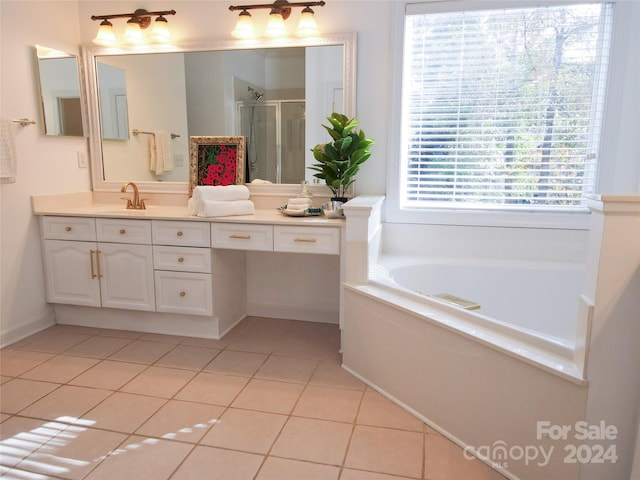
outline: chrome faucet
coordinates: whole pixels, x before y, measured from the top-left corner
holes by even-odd
[[[126,197],[121,198],[127,201],[126,209],[136,209],[141,210],[146,208],[144,200],[139,198],[139,191],[137,185],[133,182],[127,182],[122,185],[121,192],[126,192],[128,187],[131,186],[133,190],[133,200]]]

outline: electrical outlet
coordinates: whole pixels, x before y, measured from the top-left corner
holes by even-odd
[[[85,153],[81,151],[77,151],[77,158],[78,168],[87,168],[88,164],[87,163],[87,158],[86,153]]]

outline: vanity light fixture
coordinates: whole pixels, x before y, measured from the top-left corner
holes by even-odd
[[[256,38],[251,15],[247,10],[258,9],[270,9],[269,19],[265,31],[265,35],[271,38],[281,38],[287,36],[287,30],[284,22],[290,15],[292,8],[297,7],[303,8],[298,28],[296,35],[303,37],[314,37],[319,35],[319,33],[313,11],[311,6],[325,6],[324,0],[309,2],[289,2],[286,0],[278,0],[269,4],[259,4],[239,6],[230,6],[228,10],[235,11],[241,10],[238,21],[234,29],[231,33],[234,37],[245,40]]]
[[[142,31],[148,27],[151,23],[151,16],[157,16],[150,34],[148,36],[149,41],[153,43],[170,43],[170,32],[165,15],[176,15],[176,10],[148,12],[146,9],[139,9],[132,13],[91,16],[92,21],[102,20],[99,28],[98,33],[93,42],[99,45],[107,47],[113,47],[118,46],[118,41],[113,30],[113,25],[109,20],[116,18],[129,18],[126,24],[123,42],[130,45],[140,45],[146,42],[145,37]]]

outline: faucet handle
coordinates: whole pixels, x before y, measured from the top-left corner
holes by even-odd
[[[126,208],[129,209],[130,209],[134,208],[131,199],[127,197],[121,197],[122,200],[126,200],[127,202]]]
[[[142,209],[146,209],[145,200],[146,199],[140,199],[139,202],[139,204],[138,208]]]

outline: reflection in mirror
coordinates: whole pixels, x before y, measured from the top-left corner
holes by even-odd
[[[76,56],[57,50],[36,45],[37,67],[44,129],[47,135],[58,136],[83,136],[83,129],[82,112],[78,74],[78,64]]]
[[[354,35],[339,35],[318,40],[311,45],[296,40],[287,46],[250,49],[240,42],[183,45],[170,52],[118,53],[92,47],[85,48],[85,65],[88,93],[91,153],[94,190],[117,190],[123,181],[134,181],[147,191],[188,192],[189,136],[225,136],[242,135],[247,138],[247,181],[258,179],[276,183],[298,184],[305,176],[312,177],[305,167],[314,162],[310,149],[316,144],[326,142],[326,134],[321,125],[332,111],[337,110],[353,116]],[[106,124],[114,121],[103,113],[105,104],[102,66],[107,64],[124,72],[125,81],[120,118],[126,129],[127,137],[108,136]],[[169,152],[164,159],[164,169],[156,171],[150,156],[154,145],[163,141]]]
[[[125,70],[108,64],[103,61],[97,61],[98,80],[99,84],[98,88],[99,94],[101,128],[102,136],[103,140],[115,139],[126,140],[129,138],[129,134],[126,91],[126,77]]]

